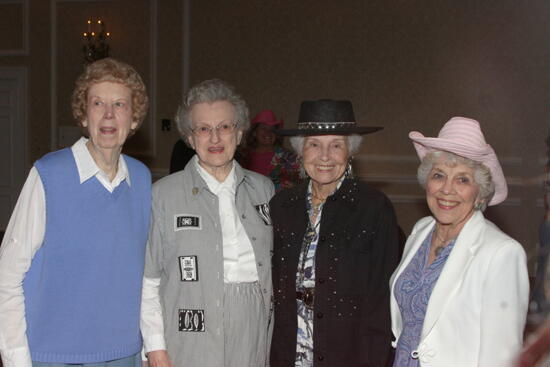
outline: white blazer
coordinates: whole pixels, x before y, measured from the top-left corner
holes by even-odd
[[[525,253],[521,245],[485,218],[480,211],[476,211],[463,228],[433,290],[428,304],[419,345],[415,353],[422,366],[453,367],[501,367],[510,365],[522,346],[522,338],[528,306],[529,285]],[[426,216],[417,222],[406,243],[403,256],[400,263],[390,279],[392,330],[396,340],[391,344],[395,347],[402,331],[402,318],[394,293],[395,282],[414,256],[422,243],[435,225],[435,218]]]

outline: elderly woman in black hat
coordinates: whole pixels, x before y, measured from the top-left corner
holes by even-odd
[[[385,195],[351,176],[351,155],[358,150],[362,139],[361,134],[374,133],[382,128],[360,126],[356,124],[351,101],[318,100],[302,102],[297,129],[277,131],[282,135],[293,135],[290,140],[292,147],[301,158],[303,170],[310,179],[298,186],[278,193],[269,203],[274,229],[273,275],[275,304],[275,322],[271,353],[271,366],[384,366],[389,358],[391,340],[388,281],[398,261],[398,231],[393,206]]]

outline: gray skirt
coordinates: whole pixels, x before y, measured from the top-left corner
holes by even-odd
[[[255,283],[224,283],[224,327],[225,331],[224,344],[225,367],[263,367],[267,365],[267,358],[268,322],[262,294],[259,284]]]

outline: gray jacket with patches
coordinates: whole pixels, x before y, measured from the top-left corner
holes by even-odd
[[[184,170],[165,177],[153,185],[153,208],[150,232],[146,255],[145,278],[161,278],[159,292],[164,324],[164,334],[169,354],[174,366],[204,366],[215,367],[224,365],[224,339],[223,306],[224,285],[223,246],[217,196],[212,193],[194,166],[193,158]],[[236,208],[243,226],[252,244],[268,322],[268,344],[270,344],[273,325],[272,314],[272,296],[271,257],[273,246],[272,227],[268,216],[262,216],[256,206],[269,203],[274,193],[273,185],[268,178],[243,168],[234,161],[236,177]],[[184,312],[181,310],[199,310]]]

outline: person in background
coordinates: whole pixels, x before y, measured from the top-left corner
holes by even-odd
[[[507,198],[507,184],[497,157],[491,146],[486,143],[479,124],[476,120],[455,116],[447,122],[435,138],[427,137],[413,130],[409,135],[421,161],[418,171],[418,179],[426,194],[426,200],[432,216],[423,218],[416,223],[406,243],[403,256],[390,281],[392,328],[396,341],[392,344],[397,348],[393,367],[436,366],[485,367],[509,367],[521,347],[528,303],[529,285],[525,253],[522,246],[485,218],[482,211],[489,205],[497,205]]]
[[[548,303],[546,296],[545,280],[548,269],[548,255],[550,247],[550,160],[546,167],[546,174],[544,182],[545,194],[545,203],[546,213],[540,226],[539,232],[540,252],[537,263],[537,275],[535,288],[533,291],[533,298],[532,303],[536,302],[535,312],[548,314]],[[536,367],[541,360],[550,354],[550,319],[547,319],[545,323],[540,326],[532,340],[528,341],[526,346],[519,357],[518,367]],[[550,135],[545,142],[550,150]]]
[[[544,181],[546,215],[539,228],[539,250],[537,255],[536,274],[535,284],[531,293],[530,314],[528,319],[530,323],[539,323],[546,318],[549,310],[549,306],[546,294],[546,279],[548,260],[550,249],[550,209],[549,205],[550,201],[550,160],[546,167],[546,173]],[[545,143],[550,150],[550,135]]]
[[[170,174],[183,170],[191,158],[195,155],[195,151],[186,144],[182,139],[178,139],[173,148],[171,155],[169,171]]]
[[[244,169],[234,160],[234,154],[249,124],[248,107],[232,86],[221,80],[205,80],[189,90],[178,110],[176,120],[182,137],[197,152],[183,170],[157,181],[153,188],[152,225],[147,246],[142,305],[142,334],[150,367],[180,366],[237,367],[249,366],[260,367],[266,366],[272,327],[272,286],[270,262],[272,247],[272,227],[267,204],[274,193],[273,185],[267,177]]]
[[[147,112],[148,102],[145,86],[134,67],[107,57],[88,65],[77,81],[72,97],[72,113],[87,137],[83,137],[71,147],[48,154],[36,161],[28,176],[11,218],[1,247],[0,260],[0,350],[4,367],[57,367],[77,365],[83,366],[128,367],[140,366],[142,344],[139,326],[139,316],[145,249],[150,216],[151,180],[149,171],[141,162],[120,153],[124,143],[141,125]]]
[[[277,131],[283,135],[292,135],[290,143],[303,162],[303,168],[310,180],[292,188],[280,192],[269,202],[274,228],[273,275],[275,302],[275,323],[271,354],[271,366],[330,366],[365,366],[378,367],[385,366],[389,359],[391,339],[388,280],[398,261],[398,231],[393,206],[385,195],[353,177],[351,170],[351,157],[358,150],[362,140],[361,135],[377,132],[381,127],[359,126],[356,122],[351,101],[324,100],[304,101],[301,106],[297,129]]]
[[[299,170],[300,166],[295,154],[283,147],[282,137],[276,135],[276,131],[283,128],[284,123],[283,120],[277,120],[272,110],[263,110],[254,117],[251,122],[251,127],[246,136],[246,148],[242,150],[242,156],[240,160],[245,168],[259,173],[269,177],[273,181],[276,191],[291,187],[300,182]]]

